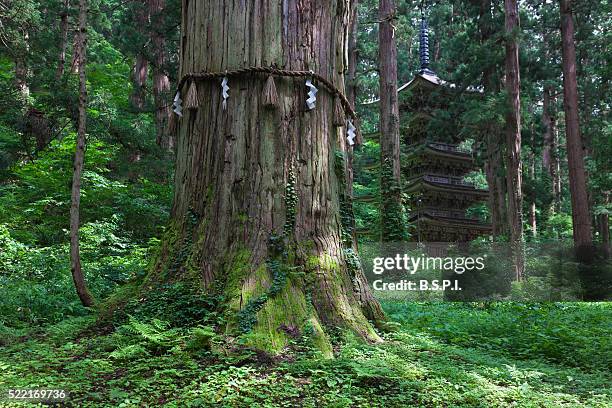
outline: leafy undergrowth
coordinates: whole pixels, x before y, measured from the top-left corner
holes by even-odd
[[[367,345],[349,336],[338,338],[336,359],[330,360],[318,359],[302,339],[296,339],[292,352],[280,358],[238,348],[227,354],[227,339],[220,337],[208,326],[190,321],[190,326],[174,326],[165,321],[139,315],[124,318],[115,326],[99,327],[94,316],[69,318],[55,325],[33,330],[16,329],[0,326],[4,347],[0,349],[0,390],[11,388],[62,388],[70,391],[70,401],[64,406],[87,407],[350,407],[549,407],[568,406],[611,407],[609,363],[610,308],[607,304],[509,305],[386,303],[385,307],[393,319],[402,323],[397,331],[387,335],[383,345]],[[0,406],[24,406],[9,403],[0,397]]]

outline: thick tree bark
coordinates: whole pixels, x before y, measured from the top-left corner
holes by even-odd
[[[60,80],[65,72],[66,55],[68,38],[68,14],[70,6],[70,0],[64,0],[63,9],[60,14],[59,31],[60,29],[60,39],[58,63],[56,71],[56,80]]]
[[[263,106],[262,99],[265,77],[247,75],[229,78],[229,99],[224,110],[219,79],[198,81],[199,105],[197,109],[186,109],[180,123],[176,149],[177,157],[171,233],[166,237],[154,274],[165,273],[173,280],[195,275],[198,283],[211,290],[222,290],[227,300],[224,306],[230,317],[227,330],[247,333],[251,345],[278,352],[287,344],[288,338],[282,327],[312,327],[314,344],[327,355],[331,355],[330,344],[324,328],[326,324],[344,327],[371,341],[380,341],[368,320],[381,321],[384,315],[369,290],[361,269],[355,266],[351,239],[343,231],[340,196],[345,190],[344,162],[340,153],[345,150],[345,130],[333,126],[333,98],[320,86],[315,109],[306,111],[304,78],[275,78],[280,103],[276,111]],[[238,4],[228,0],[194,1],[183,0],[180,76],[190,72],[212,71],[221,72],[235,68],[276,65],[291,70],[312,70],[343,88],[344,58],[349,6],[343,1],[317,2],[310,0],[283,3],[255,0]],[[292,267],[305,273],[286,276]]]
[[[403,218],[401,190],[400,167],[399,110],[397,88],[397,51],[395,39],[393,21],[396,11],[394,0],[379,0],[379,83],[380,105],[380,138],[381,160],[381,204],[380,209],[381,231],[381,241],[400,241],[405,237]]]
[[[510,230],[510,242],[513,254],[516,280],[521,280],[524,270],[523,233],[522,216],[522,185],[521,150],[520,90],[520,82],[518,45],[517,41],[519,22],[517,0],[504,0],[505,12],[506,50],[506,89],[508,96],[509,106],[506,117],[507,167],[508,211],[508,222]]]
[[[87,32],[87,0],[80,0],[79,9],[79,28],[78,43],[79,57],[78,61],[79,81],[79,114],[76,149],[74,160],[74,168],[71,197],[70,220],[70,247],[71,269],[73,279],[78,296],[84,306],[88,307],[93,306],[93,299],[87,288],[81,266],[80,258],[79,239],[80,207],[80,197],[81,177],[83,168],[85,149],[86,125],[86,110],[87,98],[86,75],[86,54]]]
[[[560,0],[560,7],[562,43],[563,78],[565,120],[570,192],[572,207],[573,233],[574,243],[579,257],[589,257],[592,246],[591,225],[588,200],[586,175],[584,164],[584,155],[578,117],[578,96],[576,74],[576,55],[574,41],[574,27],[572,9],[572,2],[568,0]]]
[[[167,57],[166,40],[164,30],[165,25],[163,20],[165,5],[165,0],[149,0],[149,10],[151,21],[151,40],[153,47],[154,56],[153,67],[153,91],[155,110],[155,117],[157,133],[157,144],[169,150],[174,150],[175,144],[174,136],[169,132],[168,125],[168,119],[170,111],[169,95],[170,93],[170,81],[166,71]]]

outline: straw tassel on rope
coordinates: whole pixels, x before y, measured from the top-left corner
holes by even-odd
[[[184,107],[191,110],[199,108],[199,104],[198,95],[196,81],[191,79],[190,84],[185,98]]]
[[[274,109],[278,108],[278,94],[276,88],[274,79],[272,75],[269,75],[266,81],[264,88],[263,101],[263,105],[268,108]]]
[[[346,120],[343,106],[342,105],[340,98],[337,94],[334,98],[334,115],[333,122],[334,126],[338,127],[343,126],[346,124]]]

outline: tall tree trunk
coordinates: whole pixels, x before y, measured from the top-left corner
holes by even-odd
[[[607,213],[599,214],[599,223],[601,239],[602,241],[603,253],[606,259],[609,259],[611,255],[610,238],[610,233],[609,216]],[[610,197],[610,193],[606,191],[604,199],[604,204],[607,206],[609,203]]]
[[[80,35],[80,31],[78,30],[74,33],[73,40],[73,48],[71,64],[70,70],[71,74],[78,73],[79,65],[79,51],[80,53],[79,47],[80,41],[79,37]]]
[[[497,124],[492,121],[486,125],[485,132],[486,152],[485,173],[489,190],[488,200],[491,215],[492,233],[494,241],[499,236],[504,234],[507,230],[504,227],[506,223],[506,193],[504,176],[503,147],[501,130]],[[478,22],[482,46],[486,46],[486,43],[490,40],[494,33],[493,21],[491,13],[491,0],[480,0],[480,10]],[[492,64],[484,65],[483,76],[483,82],[486,93],[497,93],[500,91],[499,86],[499,82],[494,79],[496,66]]]
[[[73,279],[78,296],[84,306],[88,307],[93,306],[93,299],[87,287],[81,267],[79,243],[80,205],[80,197],[81,179],[83,167],[85,150],[87,90],[86,83],[86,55],[87,33],[87,0],[80,0],[79,7],[79,21],[78,50],[79,56],[78,60],[79,82],[79,114],[76,149],[74,159],[74,168],[71,197],[70,220],[70,247],[71,269]]]
[[[529,177],[532,183],[535,183],[536,177],[536,165],[535,142],[535,130],[532,121],[531,132],[531,144],[529,152]],[[533,238],[537,237],[536,207],[536,194],[534,190],[531,195],[530,199],[529,210],[529,220],[530,230]]]
[[[352,106],[356,107],[356,96],[358,91],[356,74],[359,57],[358,42],[358,10],[359,0],[352,0],[351,5],[349,30],[348,51],[348,62],[347,85],[347,97]]]
[[[347,97],[352,107],[356,108],[356,96],[358,91],[357,86],[357,80],[356,76],[358,59],[358,48],[357,44],[358,32],[358,0],[352,0],[350,4],[349,29],[348,46]],[[347,195],[351,202],[351,209],[352,211],[353,188],[354,173],[353,166],[354,147],[346,144],[347,152]],[[351,229],[354,241],[357,242],[354,212],[351,211]],[[356,143],[360,144],[362,140],[356,140]]]
[[[304,78],[275,78],[280,105],[273,111],[262,104],[265,76],[229,76],[229,99],[223,108],[219,79],[197,81],[198,109],[185,109],[178,131],[175,188],[171,231],[166,238],[153,275],[173,280],[194,277],[196,282],[211,291],[221,291],[227,300],[222,306],[229,317],[227,331],[250,333],[246,341],[274,352],[283,350],[289,339],[282,327],[311,327],[315,345],[327,355],[332,355],[324,324],[344,327],[371,341],[380,341],[368,320],[379,321],[384,317],[379,305],[373,298],[354,256],[350,235],[345,234],[340,197],[345,189],[344,161],[336,154],[345,150],[345,131],[333,126],[333,97],[320,87],[315,109],[306,111]],[[180,76],[192,72],[212,71],[217,72],[251,66],[275,64],[289,70],[313,70],[343,89],[344,56],[349,11],[346,2],[303,0],[295,2],[273,2],[258,0],[238,4],[228,0],[197,2],[183,0]],[[286,274],[294,268],[303,271],[304,275]]]
[[[146,84],[148,73],[148,62],[143,53],[138,53],[136,56],[134,66],[132,73],[132,78],[133,90],[130,96],[130,102],[133,108],[140,111],[144,108],[146,96]]]
[[[29,52],[29,33],[24,30],[23,37],[25,46],[24,49],[18,50],[17,54],[15,57],[15,66],[14,70],[15,76],[15,84],[20,97],[23,103],[27,104],[27,101],[30,94],[30,90],[28,82],[28,67],[27,56]]]
[[[385,242],[394,241],[400,241],[405,238],[401,192],[400,165],[399,110],[397,88],[397,51],[395,39],[393,22],[396,11],[394,0],[379,0],[379,9],[379,71],[380,117],[381,180],[380,197],[381,203],[380,207],[381,241]]]
[[[59,25],[60,33],[60,44],[59,46],[60,50],[58,59],[58,63],[56,71],[56,80],[60,80],[63,76],[65,72],[66,54],[68,38],[68,16],[70,5],[70,0],[64,0],[63,9],[60,14],[60,21]]]
[[[170,91],[170,81],[166,71],[167,58],[164,18],[165,0],[149,0],[149,10],[151,21],[151,37],[154,55],[153,68],[153,91],[155,110],[155,117],[157,133],[157,144],[169,150],[174,150],[175,144],[174,137],[168,130],[168,119],[170,111],[169,95]]]
[[[561,187],[560,180],[559,164],[558,141],[557,115],[555,106],[556,102],[550,87],[545,87],[543,97],[543,112],[542,119],[544,128],[543,145],[542,166],[551,177],[553,198],[553,212],[560,210]]]
[[[518,44],[517,40],[519,27],[519,22],[517,0],[505,0],[506,62],[505,66],[506,76],[506,89],[508,96],[509,107],[506,118],[507,166],[508,210],[508,220],[510,231],[510,241],[513,255],[516,280],[521,280],[524,270],[523,233],[522,218],[522,193],[521,142],[520,97],[520,82]]]
[[[130,98],[130,102],[133,108],[140,111],[144,108],[146,97],[146,83],[148,75],[148,60],[147,60],[143,50],[141,49],[136,55],[132,76],[133,89]],[[134,12],[135,20],[139,33],[143,34],[144,30],[148,23],[149,17],[149,6],[144,0],[134,4],[138,7]]]
[[[578,112],[578,98],[576,74],[576,57],[574,41],[574,27],[572,11],[572,2],[568,0],[560,0],[560,7],[562,43],[563,78],[564,102],[569,179],[569,183],[572,207],[573,235],[575,247],[578,255],[585,260],[589,260],[592,245],[591,222],[589,211],[586,176],[585,172],[582,143],[579,125]]]

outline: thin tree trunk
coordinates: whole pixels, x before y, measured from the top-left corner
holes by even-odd
[[[23,36],[25,47],[24,49],[19,51],[15,58],[15,84],[20,97],[24,103],[28,104],[27,103],[28,98],[30,94],[30,89],[28,83],[28,67],[27,56],[29,52],[29,33],[24,30]]]
[[[610,237],[609,214],[605,213],[599,215],[599,222],[600,232],[602,243],[604,258],[609,259],[611,255]],[[608,205],[610,197],[607,191],[604,198],[604,204]]]
[[[504,170],[503,161],[503,144],[501,138],[501,132],[496,123],[489,123],[486,127],[486,152],[485,173],[489,190],[488,200],[491,215],[492,233],[494,240],[505,233],[506,214],[505,181],[502,175]],[[493,34],[493,24],[491,12],[491,0],[480,0],[479,28],[481,40],[483,47],[489,41]],[[486,93],[499,93],[499,82],[494,80],[494,75],[496,67],[492,64],[484,66],[483,75],[483,82]]]
[[[146,97],[146,90],[145,90],[148,73],[148,62],[142,49],[136,54],[135,62],[132,74],[132,80],[133,88],[132,93],[130,96],[130,103],[135,109],[140,111],[144,108]],[[135,3],[136,8],[134,11],[135,22],[139,33],[143,34],[146,26],[149,22],[149,6],[145,0]]]
[[[574,27],[572,11],[572,2],[568,0],[560,0],[560,7],[562,43],[563,77],[564,101],[567,153],[568,159],[569,183],[572,207],[573,233],[575,248],[580,259],[589,260],[592,246],[591,223],[589,212],[586,175],[584,165],[583,149],[578,118],[578,98],[576,74],[576,57],[574,41]]]
[[[552,180],[552,157],[553,145],[552,118],[550,113],[551,109],[551,89],[547,85],[544,89],[543,94],[542,123],[544,128],[543,139],[542,164],[544,169],[548,172]]]
[[[396,11],[394,0],[380,0],[379,8],[379,72],[380,116],[381,181],[381,202],[380,211],[381,233],[381,241],[401,241],[405,236],[402,211],[400,167],[399,110],[397,91],[397,52],[393,22]]]
[[[71,74],[78,73],[79,65],[79,51],[80,53],[79,47],[80,41],[79,37],[80,35],[80,31],[78,30],[74,33],[73,40],[73,48],[71,64],[70,70]]]
[[[80,0],[79,7],[79,27],[78,44],[79,56],[78,60],[79,82],[79,114],[76,149],[74,160],[74,169],[72,185],[70,216],[70,247],[71,269],[73,279],[78,296],[84,306],[89,307],[93,306],[93,299],[87,288],[81,266],[79,243],[80,205],[80,197],[81,179],[83,167],[85,150],[87,90],[86,83],[86,55],[87,33],[87,0]]]
[[[351,2],[350,25],[348,47],[348,63],[347,86],[347,97],[352,106],[355,107],[356,97],[358,91],[356,74],[359,57],[358,42],[357,44],[358,36],[358,0],[352,0]]]
[[[357,44],[358,30],[358,0],[351,0],[350,6],[348,50],[347,92],[347,97],[352,107],[356,108],[357,82],[356,75],[358,59],[358,48]],[[351,202],[351,209],[352,211],[353,189],[353,184],[354,176],[353,165],[354,147],[346,144],[347,154],[347,195]],[[355,212],[351,211],[352,216],[351,221],[353,239],[356,244],[357,241],[354,213]],[[361,139],[355,142],[362,143]]]
[[[550,87],[545,87],[543,97],[543,113],[542,117],[544,129],[542,162],[544,170],[550,175],[552,184],[553,204],[552,208],[553,212],[560,211],[561,189],[559,163],[558,140],[557,115],[555,106],[556,100]]]
[[[315,109],[306,111],[304,78],[275,78],[279,98],[277,110],[264,107],[262,98],[266,78],[257,75],[229,76],[229,99],[223,108],[220,80],[202,80],[197,83],[198,109],[186,109],[180,121],[176,150],[175,190],[171,228],[152,274],[174,280],[193,277],[197,283],[212,291],[220,289],[227,299],[224,305],[228,318],[227,330],[250,334],[247,340],[255,346],[274,352],[282,350],[290,340],[282,327],[310,327],[316,347],[330,357],[331,350],[324,324],[344,327],[371,341],[380,341],[368,320],[380,322],[384,315],[379,305],[373,298],[361,270],[354,262],[353,247],[345,243],[340,196],[345,190],[344,162],[335,153],[345,151],[345,130],[333,126],[333,97],[320,86]],[[302,0],[295,2],[248,1],[238,6],[231,0],[184,1],[183,8],[180,76],[189,72],[222,71],[251,66],[275,64],[289,70],[313,70],[343,89],[344,60],[349,12],[344,1]],[[286,275],[293,268],[304,271],[303,278],[298,274]]]
[[[130,96],[130,102],[133,107],[139,111],[143,109],[145,104],[146,92],[145,90],[148,73],[148,62],[142,53],[137,53],[132,75],[133,92]]]
[[[553,130],[554,146],[552,158],[553,160],[552,165],[555,170],[553,180],[554,185],[555,189],[553,190],[555,203],[555,207],[560,211],[561,209],[562,189],[561,185],[562,173],[560,155],[560,148],[559,129],[556,125],[556,116],[553,119],[553,123],[555,123],[555,126]]]
[[[64,0],[64,8],[60,14],[60,21],[59,25],[60,33],[60,49],[57,68],[56,73],[56,80],[60,80],[63,76],[65,72],[66,54],[68,38],[68,14],[70,6],[70,0]]]
[[[531,144],[529,152],[529,176],[530,180],[534,183],[536,179],[536,166],[535,143],[535,130],[532,121],[531,132]],[[529,221],[531,233],[533,238],[537,237],[536,207],[536,195],[535,191],[533,191],[530,198]]]
[[[520,96],[520,81],[517,38],[519,27],[519,22],[517,0],[504,0],[505,12],[506,50],[506,89],[508,96],[509,107],[506,117],[507,171],[508,205],[508,221],[510,229],[510,242],[513,255],[516,280],[521,281],[524,270],[523,234],[522,217],[522,194],[521,143]]]
[[[149,0],[149,10],[151,21],[151,37],[154,55],[153,68],[153,91],[155,110],[155,118],[157,133],[157,144],[169,150],[174,150],[175,141],[174,136],[169,133],[168,128],[168,119],[170,111],[169,95],[170,91],[170,81],[166,71],[167,57],[166,40],[164,31],[164,18],[165,0]]]

